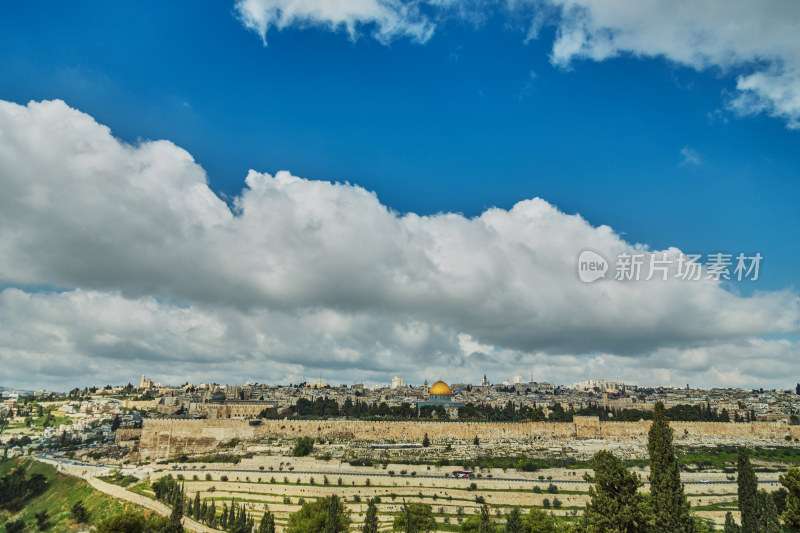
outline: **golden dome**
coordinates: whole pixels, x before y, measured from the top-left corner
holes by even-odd
[[[449,395],[453,394],[450,388],[444,381],[439,380],[433,384],[430,388],[429,393],[431,395]]]

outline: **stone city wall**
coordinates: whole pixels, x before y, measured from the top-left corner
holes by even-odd
[[[600,422],[597,417],[575,417],[574,422],[498,423],[476,422],[399,422],[322,420],[262,420],[261,424],[252,426],[245,420],[216,419],[202,420],[165,420],[145,419],[139,443],[139,452],[142,459],[166,458],[184,454],[205,453],[213,451],[219,444],[236,439],[244,441],[260,441],[272,438],[285,439],[309,436],[327,440],[344,440],[381,443],[394,442],[421,442],[426,433],[433,444],[457,441],[471,441],[476,435],[482,443],[586,439],[641,438],[646,437],[651,422]],[[733,423],[708,423],[674,422],[670,424],[678,438],[684,435],[781,440],[790,435],[794,438],[800,438],[800,426],[793,426],[780,422]]]

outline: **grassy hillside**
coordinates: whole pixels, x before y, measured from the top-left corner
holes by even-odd
[[[16,513],[12,514],[7,511],[0,511],[0,527],[12,519],[22,518],[27,525],[26,532],[38,531],[34,514],[44,510],[48,512],[50,526],[47,531],[59,532],[89,530],[86,524],[80,525],[70,518],[70,508],[80,500],[89,512],[89,524],[95,524],[105,518],[121,513],[126,509],[135,509],[145,512],[142,508],[113,498],[95,490],[83,480],[57,473],[53,467],[28,459],[16,459],[14,460],[0,460],[0,477],[18,466],[22,466],[29,474],[39,473],[47,477],[47,489],[41,494],[25,501],[22,508]]]

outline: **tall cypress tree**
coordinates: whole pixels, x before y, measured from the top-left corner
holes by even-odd
[[[723,532],[726,533],[740,533],[740,527],[736,523],[731,512],[729,510],[726,514]]]
[[[267,510],[262,517],[261,521],[259,526],[258,533],[275,533],[275,528],[274,517],[271,512]]]
[[[481,505],[479,518],[478,533],[491,533],[496,531],[487,505]]]
[[[329,500],[324,529],[324,533],[338,533],[340,530],[339,525],[339,517],[341,504],[337,495],[332,495]]]
[[[650,459],[650,487],[651,499],[655,517],[655,529],[657,533],[689,533],[695,531],[694,521],[690,514],[690,507],[681,483],[678,461],[673,448],[673,434],[666,417],[665,409],[662,402],[657,402],[654,407],[653,420],[648,436],[648,448]]]
[[[368,504],[367,510],[363,526],[362,525],[361,532],[364,533],[378,533],[378,529],[379,525],[377,514],[377,507],[373,499],[369,499]]]
[[[759,501],[761,514],[760,521],[761,532],[766,533],[781,533],[781,528],[777,508],[773,498],[771,494],[764,490],[759,491]]]
[[[749,460],[749,454],[747,448],[739,448],[737,465],[738,473],[737,479],[738,491],[738,503],[741,514],[741,529],[742,533],[759,533],[760,513],[758,495],[758,481]]]
[[[207,506],[206,522],[209,526],[214,527],[216,526],[216,507],[213,498],[211,504],[208,508]]]
[[[172,508],[170,516],[170,530],[177,533],[183,531],[182,521],[184,500],[183,499],[183,492],[179,489],[175,489],[172,504]]]
[[[519,509],[515,506],[507,516],[506,520],[505,533],[523,533],[523,524]]]
[[[786,508],[781,516],[789,531],[800,531],[800,469],[792,467],[778,478],[788,492],[786,496]]]

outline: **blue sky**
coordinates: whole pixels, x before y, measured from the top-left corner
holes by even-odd
[[[209,189],[233,207],[250,169],[273,175],[282,169],[308,180],[346,182],[374,192],[382,205],[399,214],[459,213],[470,219],[493,207],[509,210],[518,202],[539,197],[566,214],[579,214],[593,226],[608,225],[628,244],[642,243],[656,250],[675,247],[688,252],[759,252],[765,257],[759,282],[738,284],[728,290],[748,296],[755,291],[794,291],[800,232],[800,164],[798,108],[766,97],[771,86],[741,91],[742,79],[778,63],[790,74],[800,55],[778,41],[774,58],[764,57],[756,41],[726,54],[727,39],[716,49],[699,49],[702,61],[687,60],[679,44],[617,41],[613,54],[596,45],[583,53],[558,54],[556,45],[569,33],[568,12],[554,3],[473,5],[462,8],[414,2],[415,16],[390,14],[401,29],[389,38],[379,35],[385,23],[355,16],[354,35],[316,10],[281,22],[273,18],[263,37],[243,22],[245,9],[263,15],[273,3],[288,11],[291,0],[237,4],[227,2],[21,3],[4,6],[0,24],[0,99],[25,106],[30,101],[59,99],[111,129],[113,136],[129,143],[165,139],[187,151],[206,172]],[[47,276],[34,282],[70,289],[88,286]],[[410,24],[424,19],[434,29],[424,38],[413,35]],[[713,36],[714,28],[697,15],[698,28]],[[11,275],[4,275],[5,287],[26,287]],[[778,338],[796,339],[796,331],[784,328]],[[533,39],[529,36],[541,14],[546,18]],[[612,15],[588,11],[590,16],[607,22]],[[775,2],[762,9],[788,9],[786,3]],[[160,299],[181,297],[144,291]],[[715,60],[729,55],[739,58],[729,62]],[[738,97],[756,94],[757,103]],[[502,342],[486,342],[499,351]]]

